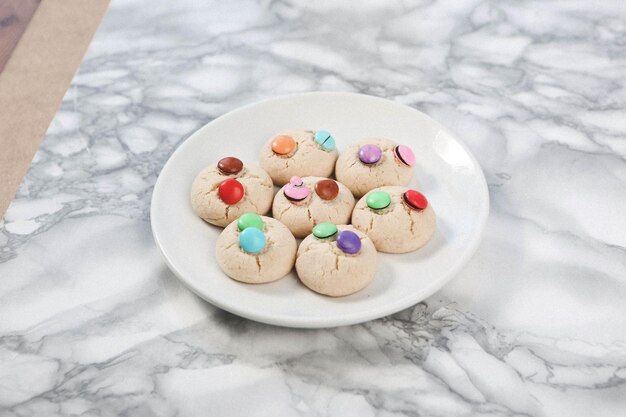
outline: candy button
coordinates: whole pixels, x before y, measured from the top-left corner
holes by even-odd
[[[245,252],[253,254],[257,253],[261,251],[265,248],[266,242],[266,237],[262,231],[253,227],[244,229],[239,236],[239,245]]]
[[[351,254],[355,254],[359,252],[362,245],[359,236],[355,233],[348,230],[340,232],[337,238],[336,242],[339,249],[346,253]]]
[[[382,151],[380,147],[376,145],[372,144],[368,144],[361,146],[358,153],[360,161],[366,164],[374,164],[378,162],[382,156]]]
[[[404,164],[411,167],[415,165],[416,159],[412,149],[404,145],[399,145],[394,148],[394,153],[398,160]]]
[[[262,218],[258,214],[254,213],[246,213],[239,217],[238,222],[238,227],[240,231],[242,231],[250,227],[260,229],[258,230],[263,230],[264,224]]]
[[[243,162],[237,158],[231,157],[227,157],[220,160],[217,165],[218,170],[222,173],[228,175],[236,174],[240,172],[243,168]]]
[[[296,147],[296,143],[294,139],[290,136],[286,135],[280,135],[276,136],[272,142],[272,151],[279,155],[287,155],[291,153]]]
[[[419,192],[414,190],[409,190],[403,194],[403,199],[405,203],[406,203],[408,207],[414,210],[423,210],[428,206],[428,202],[425,196]]]
[[[218,187],[218,194],[221,200],[227,204],[235,204],[243,198],[244,194],[244,190],[243,186],[240,182],[233,178],[229,178],[220,183]]]
[[[320,239],[324,239],[332,236],[337,233],[337,228],[335,224],[331,223],[320,223],[313,228],[313,235]]]
[[[317,144],[321,146],[324,150],[328,151],[332,151],[335,147],[335,141],[328,131],[316,131],[315,136],[315,140]]]
[[[376,191],[368,194],[366,198],[366,203],[369,208],[374,209],[383,209],[389,206],[391,202],[391,198],[389,194],[383,191]]]
[[[302,179],[298,176],[293,176],[290,180],[289,184],[286,185],[283,192],[286,198],[292,201],[301,201],[308,197],[310,192],[308,187],[303,183]]]
[[[337,196],[339,192],[339,188],[337,184],[334,180],[328,179],[318,181],[315,185],[315,192],[321,199],[326,200],[334,200]]]

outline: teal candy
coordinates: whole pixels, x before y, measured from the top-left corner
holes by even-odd
[[[263,250],[266,244],[266,237],[262,231],[254,227],[250,227],[245,229],[240,233],[239,238],[239,244],[242,249],[246,252],[252,254],[258,253]]]
[[[335,148],[336,144],[334,139],[329,132],[325,131],[316,131],[315,136],[315,140],[323,149],[327,151],[331,151]]]

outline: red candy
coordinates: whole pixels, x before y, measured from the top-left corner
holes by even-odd
[[[417,210],[421,210],[427,208],[428,202],[425,196],[419,192],[414,190],[409,190],[404,193],[403,197],[406,204],[412,209]]]
[[[221,200],[228,204],[235,204],[243,198],[244,194],[244,190],[243,186],[240,182],[233,178],[229,178],[220,183],[218,187],[218,194]]]

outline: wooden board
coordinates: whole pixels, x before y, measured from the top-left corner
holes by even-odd
[[[39,4],[39,0],[0,0],[0,72],[1,72],[16,46],[19,40],[26,28]]]
[[[107,8],[109,0],[43,0],[35,10],[30,23],[26,25],[26,6],[18,6],[12,9],[8,5],[16,2],[0,0],[5,10],[16,10],[14,15],[19,17],[5,19],[5,28],[11,32],[0,32],[4,39],[5,34],[17,44],[0,74],[0,217],[1,219],[21,182],[60,103]],[[16,34],[18,30],[9,28],[13,24],[25,26],[21,38]],[[29,3],[31,0],[14,0],[20,3]],[[4,47],[3,55],[7,55],[8,47]]]

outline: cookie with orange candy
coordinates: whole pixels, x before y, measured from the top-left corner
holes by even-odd
[[[268,139],[261,149],[260,158],[260,165],[271,177],[275,185],[282,186],[288,183],[293,176],[306,177],[304,176],[330,177],[333,173],[338,156],[338,152],[335,145],[335,140],[329,132],[321,130],[317,131],[309,130],[293,130],[278,134]]]

